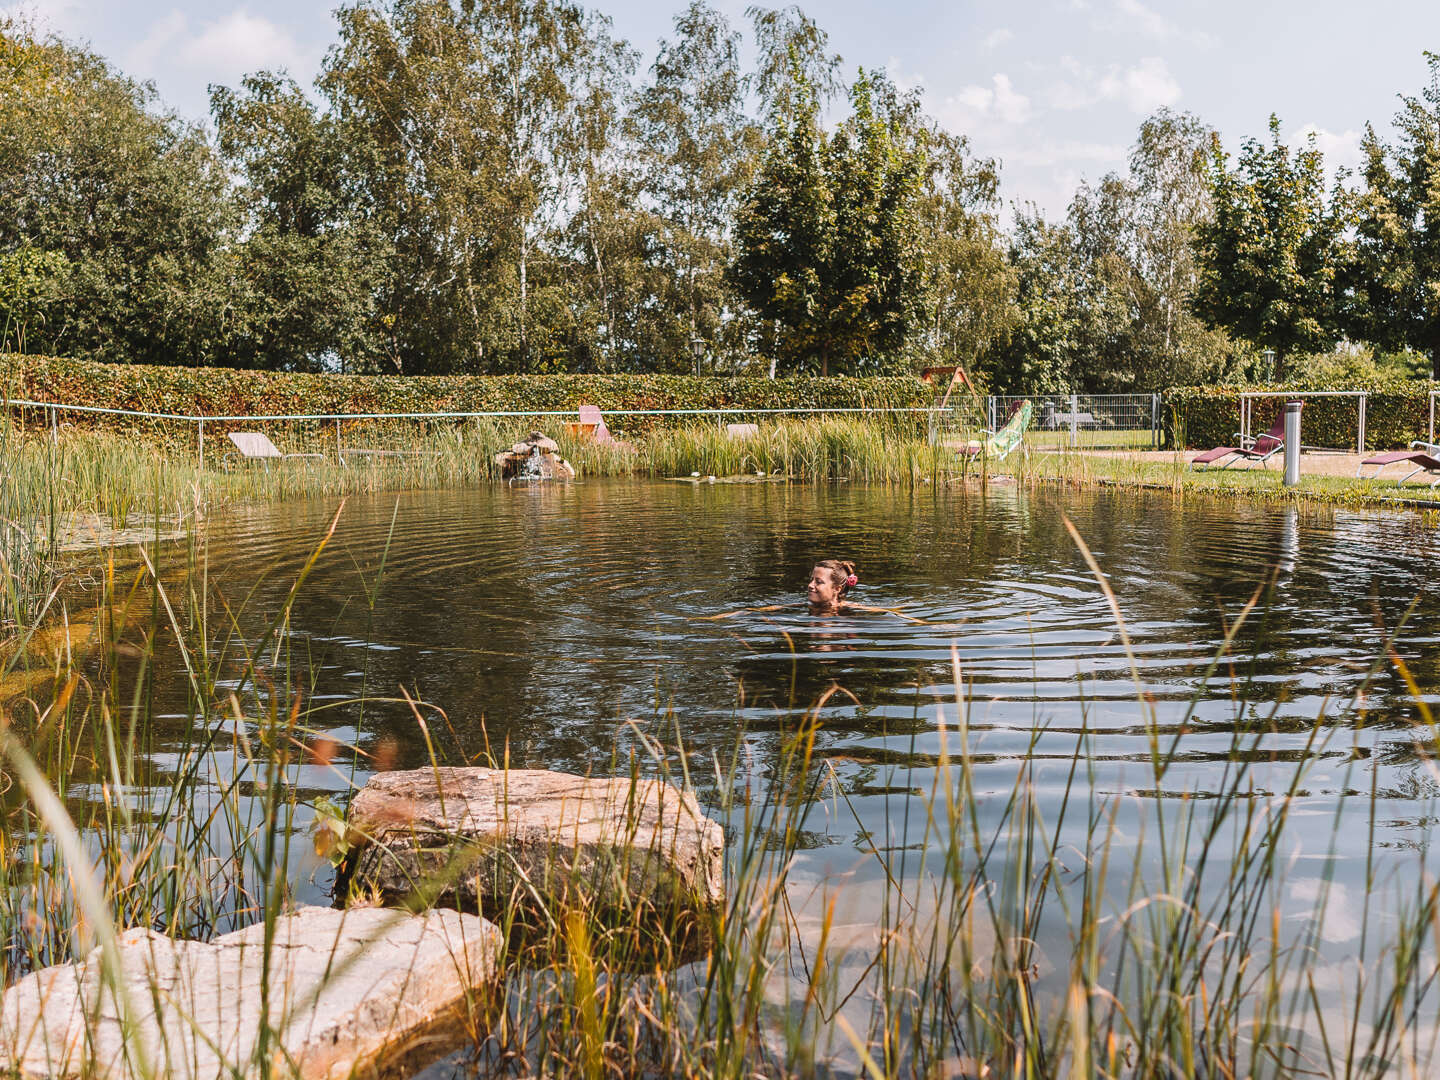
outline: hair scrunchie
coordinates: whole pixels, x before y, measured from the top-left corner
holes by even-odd
[[[859,582],[857,575],[851,573],[845,580],[844,584],[847,589],[857,586]]]

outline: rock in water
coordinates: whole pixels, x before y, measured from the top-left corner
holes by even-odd
[[[581,908],[636,926],[649,919],[668,934],[673,917],[712,909],[723,903],[722,829],[703,815],[694,797],[662,781],[590,778],[544,770],[494,770],[483,768],[437,768],[376,774],[356,796],[350,808],[350,893],[412,904],[441,902],[488,913],[502,911],[514,896]]]
[[[205,942],[174,940],[146,929],[131,929],[120,936],[121,977],[118,996],[103,975],[104,961],[98,948],[81,963],[49,967],[23,978],[6,992],[0,1008],[0,1068],[24,1076],[118,1080],[143,1077],[211,1078],[261,1075],[266,1061],[271,1075],[330,1080],[417,1068],[463,1042],[465,1004],[475,990],[495,983],[500,932],[484,919],[448,910],[416,915],[389,910],[304,907],[276,921],[268,975],[261,973],[266,952],[264,923]],[[265,1046],[259,1044],[263,984],[267,986],[270,1029]]]

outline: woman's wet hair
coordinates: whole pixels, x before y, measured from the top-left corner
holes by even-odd
[[[827,559],[816,563],[814,568],[826,570],[839,588],[842,596],[852,587],[859,583],[854,562],[846,560]]]

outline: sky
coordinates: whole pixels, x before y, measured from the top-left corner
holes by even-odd
[[[1079,182],[1123,169],[1141,119],[1163,106],[1192,113],[1219,131],[1233,152],[1246,137],[1264,137],[1271,112],[1280,118],[1285,138],[1297,143],[1313,132],[1330,166],[1354,165],[1366,122],[1386,134],[1402,94],[1418,95],[1428,82],[1424,50],[1440,51],[1440,3],[1427,0],[1173,0],[982,0],[977,2],[813,0],[800,4],[828,33],[851,78],[859,67],[886,70],[900,85],[922,90],[927,110],[951,130],[967,136],[975,153],[1001,161],[1002,197],[1011,207],[1033,203],[1051,217],[1060,216]],[[69,39],[86,43],[132,77],[153,81],[164,103],[194,120],[206,117],[209,83],[233,85],[248,71],[284,68],[303,85],[311,83],[336,32],[330,0],[0,0],[0,11],[25,15]],[[684,1],[606,0],[592,5],[612,17],[616,32],[642,51],[647,65]],[[739,27],[748,26],[744,11],[753,0],[711,0]]]

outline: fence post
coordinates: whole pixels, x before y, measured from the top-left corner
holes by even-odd
[[[1159,395],[1152,392],[1151,399],[1151,420],[1152,450],[1159,450],[1159,432],[1158,428],[1159,412]]]
[[[1078,395],[1073,393],[1070,396],[1070,410],[1071,448],[1078,446]]]
[[[1357,442],[1357,454],[1363,456],[1365,451],[1368,392],[1363,392],[1360,397]]]
[[[203,419],[197,419],[198,466],[200,470],[204,470],[204,440]]]

